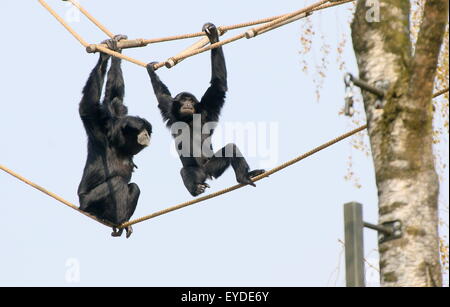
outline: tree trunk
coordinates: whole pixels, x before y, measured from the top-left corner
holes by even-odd
[[[363,96],[376,175],[379,199],[379,223],[400,220],[403,225],[403,237],[379,244],[381,286],[442,286],[442,277],[439,256],[438,215],[438,205],[439,183],[436,171],[432,145],[433,128],[432,93],[438,58],[448,17],[448,0],[427,0],[425,7],[424,16],[414,54],[410,36],[410,2],[405,0],[380,0],[380,22],[367,20],[368,10],[365,0],[359,0],[352,26],[352,38],[360,74],[360,78],[373,85],[387,84],[388,88],[381,110],[376,108],[377,97],[367,92],[363,92]]]

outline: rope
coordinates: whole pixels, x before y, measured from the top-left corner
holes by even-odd
[[[274,26],[287,20],[301,14],[305,13],[310,12],[314,9],[329,2],[329,0],[322,0],[318,2],[299,10],[292,13],[286,15],[280,18],[261,26],[254,29],[254,32],[258,32],[266,30],[273,26]]]
[[[353,1],[355,0],[348,0],[330,3],[326,4],[330,0],[323,0],[318,2],[307,7],[289,14],[282,15],[280,18],[275,19],[274,17],[265,20],[273,20],[269,24],[256,28],[250,30],[225,40],[223,40],[205,47],[194,50],[193,51],[169,58],[169,59],[163,62],[160,62],[154,65],[154,69],[156,70],[164,66],[170,67],[174,66],[170,64],[168,66],[167,63],[173,63],[175,64],[189,57],[191,57],[207,51],[211,50],[247,37],[247,32],[252,32],[256,34],[260,32],[266,31],[273,27],[299,15],[339,5]],[[258,24],[263,20],[261,20],[251,23],[241,24],[229,27],[220,27],[221,30],[229,30],[229,28],[239,27],[243,27],[253,23]]]
[[[171,61],[175,63],[175,64],[189,57],[211,50],[241,39],[246,37],[245,32],[234,37],[226,39],[210,45],[203,48],[197,49],[179,56],[172,57],[168,60],[163,62],[158,63],[154,65],[154,69],[156,70],[166,65],[166,62]]]
[[[257,28],[251,29],[255,34],[260,33],[276,28],[276,24],[280,26],[285,22],[298,15],[332,7],[354,1],[350,0],[334,1],[330,0],[322,0],[318,2],[293,13],[281,15],[244,23],[228,26],[219,27],[220,30],[224,31],[235,29],[266,23],[267,24]],[[92,52],[99,51],[110,55],[130,62],[146,68],[146,63],[132,58],[111,50],[102,45],[89,44],[77,33],[43,0],[38,0],[81,44],[86,48],[88,52]],[[241,39],[247,36],[245,32],[234,37],[209,46],[192,51],[188,53],[183,53],[168,59],[167,61],[158,63],[154,66],[155,70],[165,66],[170,67],[187,58]],[[140,39],[134,40],[134,47],[141,47],[153,43],[204,36],[205,32],[196,32],[198,33],[187,34],[147,40]],[[76,7],[101,30],[111,38],[115,35],[108,30],[90,14],[75,0],[63,0],[71,2]],[[133,42],[127,41],[130,43],[125,45],[125,47],[133,47]]]
[[[73,0],[62,0],[65,1],[69,1],[72,5],[76,7],[93,23],[102,31],[108,36],[113,39],[115,35],[105,27],[96,19],[88,12],[77,2]]]
[[[449,92],[449,87],[446,88],[441,90],[433,94],[433,98],[436,98],[448,92]]]
[[[67,206],[92,219],[104,225],[110,227],[115,226],[111,224],[106,221],[99,219],[92,215],[81,210],[75,205],[67,201],[61,197],[32,182],[2,165],[0,165],[0,169],[14,177],[27,184],[47,195],[53,198]]]
[[[143,67],[146,67],[147,63],[137,60],[128,56],[124,55],[123,54],[109,49],[101,46],[97,46],[97,49],[102,52],[130,62]]]
[[[256,182],[303,160],[308,157],[361,131],[366,129],[368,125],[364,125],[338,137],[322,145],[315,148],[308,152],[278,166],[256,177],[252,178],[252,182]],[[246,185],[238,184],[220,191],[185,202],[175,206],[164,209],[143,217],[130,221],[119,226],[119,228],[123,228],[132,225],[160,216],[185,207],[211,199],[244,187]],[[9,169],[2,165],[0,165],[0,169],[27,184],[60,202],[86,216],[106,226],[111,227],[116,226],[97,218],[81,210],[75,205],[65,200],[59,196],[34,183]],[[449,91],[449,87],[433,94],[433,99]]]
[[[254,21],[242,23],[226,26],[220,26],[219,28],[224,31],[233,30],[248,27],[265,23],[271,22],[283,17],[287,16],[289,14],[283,14]],[[152,39],[144,40],[145,42],[150,44],[153,43],[165,42],[167,41],[184,39],[196,37],[205,36],[205,32],[196,32],[198,33],[187,34],[167,37]],[[344,0],[340,1],[336,1],[325,4],[311,10],[311,12],[336,6],[355,1],[356,0]],[[324,2],[329,2],[328,0]]]
[[[256,177],[252,178],[252,181],[256,182],[288,167],[324,149],[349,137],[367,128],[367,124],[340,136],[320,146],[315,148],[308,152],[278,166]],[[117,227],[122,228],[142,222],[156,217],[206,200],[211,199],[244,187],[246,185],[238,184],[220,191],[185,202],[180,204],[154,213],[123,224]],[[111,227],[117,226],[97,218],[81,210],[75,205],[71,203],[59,196],[32,182],[2,165],[0,165],[0,169],[14,177],[36,189],[84,215],[106,226]]]
[[[299,15],[355,1],[353,0],[334,1],[328,0],[322,0],[314,4],[292,13],[229,26],[218,27],[224,31],[266,23],[265,25],[250,30],[256,35],[271,29]],[[118,227],[121,228],[136,224],[156,217],[206,200],[211,199],[244,187],[242,183],[223,190],[189,201],[180,204],[125,223]],[[330,141],[306,153],[252,179],[255,182],[267,177],[288,167],[326,148],[351,136],[367,128],[367,124]],[[123,55],[102,46],[89,44],[69,26],[65,22],[44,0],[37,0],[85,47],[95,46],[100,51],[136,64],[145,67],[145,63]],[[109,227],[114,226],[89,214],[81,210],[71,203],[54,194],[8,169],[0,164],[0,169],[77,211]],[[246,32],[233,37],[219,42],[169,59],[175,64],[184,59],[238,40],[246,37]],[[206,35],[202,31],[197,33],[180,35],[150,40],[138,40],[142,46],[152,43],[197,37]],[[77,3],[73,0],[67,0],[75,6],[89,19],[110,37],[115,36],[109,31]],[[433,98],[440,96],[449,90],[448,88],[434,94]],[[154,68],[157,69],[166,65],[167,61],[156,64]]]
[[[38,0],[43,7],[48,10],[50,14],[56,18],[66,29],[67,30],[85,47],[88,47],[89,45],[85,40],[68,25],[64,20],[64,19],[59,16],[44,0]]]
[[[367,124],[340,136],[322,145],[315,148],[308,152],[278,166],[260,175],[252,178],[252,182],[256,182],[301,161],[302,160],[313,155],[318,152],[323,150],[330,146],[339,142],[367,128]],[[214,193],[185,202],[180,204],[151,214],[128,222],[123,224],[118,227],[123,228],[132,225],[163,215],[176,210],[214,198],[233,191],[241,188],[247,185],[243,184],[238,184],[233,186]]]
[[[203,32],[197,32],[195,33],[184,34],[165,37],[149,39],[138,39],[139,43],[139,47],[142,47],[151,44],[179,40],[188,39],[207,35]],[[282,17],[286,16],[288,14],[283,14],[254,21],[242,23],[227,26],[223,26],[217,27],[221,30],[225,32],[229,30],[233,30],[248,27],[265,23],[271,22]],[[353,2],[356,0],[344,0],[340,1],[337,1],[326,4],[319,7],[311,10],[311,11],[315,11],[351,2]]]

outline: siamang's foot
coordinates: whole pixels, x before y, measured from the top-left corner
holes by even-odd
[[[256,186],[248,175],[247,176],[239,178],[238,176],[237,179],[238,183],[246,185],[250,185],[256,187]]]
[[[201,183],[203,184],[198,184],[196,185],[196,189],[194,193],[195,195],[193,196],[197,196],[205,192],[206,188],[210,188],[210,186],[206,183]]]
[[[219,41],[219,32],[216,26],[212,23],[207,23],[202,27],[202,31],[206,33],[206,34],[210,40],[211,43],[215,43]]]
[[[264,169],[258,169],[256,170],[250,171],[248,174],[249,177],[252,178],[260,175],[266,172],[265,171]]]
[[[132,226],[128,226],[127,228],[126,226],[126,238],[128,239],[131,235],[133,233],[133,229]]]
[[[246,184],[256,187],[255,183],[250,179],[264,173],[266,171],[261,169],[258,170],[254,170],[247,173],[246,176],[238,177],[237,176],[237,181],[242,184]]]
[[[118,231],[117,228],[113,227],[113,232],[111,234],[112,237],[119,237],[121,236],[123,232],[123,228],[120,228]],[[127,231],[127,236],[128,234],[128,229]]]

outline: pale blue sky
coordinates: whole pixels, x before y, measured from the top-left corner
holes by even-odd
[[[314,286],[343,285],[343,265],[336,271],[342,255],[343,226],[342,203],[354,200],[364,204],[366,221],[377,222],[377,199],[371,158],[353,149],[347,140],[257,184],[256,188],[247,187],[230,194],[136,225],[131,239],[109,237],[111,230],[81,215],[4,173],[0,173],[0,200],[2,224],[0,267],[0,285],[50,285],[65,286],[66,261],[72,257],[80,263],[80,286]],[[7,1],[0,3],[0,26],[5,36],[2,51],[2,105],[0,115],[0,163],[73,202],[78,200],[76,192],[86,157],[86,136],[77,112],[82,87],[98,56],[89,54],[35,1]],[[251,40],[240,41],[224,47],[229,77],[229,93],[221,118],[223,122],[276,122],[279,127],[279,159],[273,167],[353,128],[349,118],[337,115],[344,102],[344,84],[336,63],[336,45],[342,35],[348,35],[348,5],[315,14],[312,18],[317,36],[324,35],[331,48],[330,62],[320,102],[315,99],[313,59],[321,61],[320,41],[313,45],[312,53],[305,58],[299,53],[302,20]],[[151,38],[199,31],[204,22],[210,21],[220,25],[233,24],[294,11],[314,1],[118,1],[97,0],[80,2],[113,32],[126,34],[131,38]],[[191,199],[179,176],[180,162],[170,154],[171,138],[160,117],[146,70],[124,61],[123,67],[126,86],[126,103],[131,114],[144,117],[152,123],[154,132],[151,146],[137,156],[135,162],[139,167],[131,179],[140,186],[141,196],[134,218]],[[210,76],[209,52],[189,59],[170,70],[163,68],[158,72],[174,94],[185,89],[200,96],[207,87]],[[164,60],[193,43],[196,39],[159,44],[123,52],[146,62]],[[105,35],[81,15],[81,21],[70,23],[88,42],[105,40]],[[360,190],[344,179],[349,155],[353,156],[354,168],[363,186]],[[211,182],[211,193],[235,183],[231,170],[218,180]],[[365,231],[366,253],[375,258],[376,233]],[[352,72],[356,72],[351,44],[347,44],[345,59]],[[47,0],[63,17],[69,9],[62,1]],[[306,75],[301,69],[301,59],[309,60],[312,69]],[[261,157],[249,158],[251,166],[257,167]],[[239,29],[227,35],[239,34]]]

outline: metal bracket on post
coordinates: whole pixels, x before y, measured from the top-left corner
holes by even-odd
[[[385,93],[389,90],[390,84],[387,80],[379,80],[375,82],[375,87]],[[382,96],[378,96],[378,98],[376,102],[375,103],[375,108],[378,109],[382,109],[384,108],[385,94]]]
[[[380,225],[376,225],[365,222],[364,223],[364,227],[374,230],[378,231],[378,239],[380,244],[389,241],[397,239],[402,237],[403,233],[402,228],[402,223],[399,219],[394,221],[386,222]]]
[[[361,80],[355,77],[350,73],[346,73],[344,77],[344,81],[346,86],[345,107],[345,115],[349,116],[353,116],[353,93],[352,89],[354,85],[360,88],[377,96],[378,98],[375,104],[375,109],[381,109],[385,106],[383,102],[386,94],[386,92],[389,88],[389,82],[384,80],[380,80],[376,82],[376,86],[373,86],[364,81]]]
[[[379,98],[383,98],[385,95],[385,91],[378,88],[369,84],[366,82],[354,77],[351,73],[347,73],[345,77],[352,81],[354,85],[355,85],[366,91],[367,91],[379,97]]]

